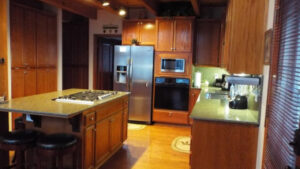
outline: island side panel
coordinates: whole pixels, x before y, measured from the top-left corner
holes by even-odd
[[[194,120],[192,127],[191,154],[191,169],[214,169],[218,168],[227,169],[251,169],[255,168],[256,163],[256,159],[258,131],[258,125],[253,125],[241,124],[221,122],[214,122],[210,121]]]

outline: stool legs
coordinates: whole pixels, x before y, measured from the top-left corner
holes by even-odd
[[[58,160],[58,169],[63,169],[63,156],[60,154],[59,153]]]

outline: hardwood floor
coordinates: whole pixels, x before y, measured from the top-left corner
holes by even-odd
[[[159,169],[189,169],[189,154],[175,151],[171,148],[171,144],[174,139],[179,136],[190,136],[191,132],[189,127],[185,126],[181,126],[158,124],[150,125],[145,128],[141,130],[128,130],[128,139],[123,146],[123,148],[118,152],[108,161],[100,169]]]

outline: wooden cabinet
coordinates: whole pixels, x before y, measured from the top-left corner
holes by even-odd
[[[188,124],[189,113],[184,111],[167,110],[155,109],[153,111],[153,121],[158,122],[170,123],[179,124]]]
[[[260,0],[238,1],[230,0],[229,2],[226,23],[224,54],[228,59],[228,72],[233,73],[262,74],[263,65],[264,49],[264,37],[266,21],[267,5],[268,0]]]
[[[155,30],[155,21],[153,20],[126,20],[124,21],[123,22],[122,41],[123,46],[124,45],[131,45],[131,43],[132,39],[136,39],[139,43],[139,45],[155,45],[155,39],[156,41],[155,35],[156,31]]]
[[[123,118],[122,120],[123,112],[121,111],[111,117],[110,122],[110,150],[113,151],[117,149],[122,143],[122,132],[123,128],[122,124]]]
[[[194,106],[196,103],[201,91],[201,89],[194,88],[190,88],[189,103],[189,113],[190,115],[192,111],[194,107]],[[193,121],[190,117],[189,119],[189,124],[192,124],[193,122]]]
[[[56,16],[47,12],[20,5],[15,2],[11,3],[10,17],[11,23],[10,29],[11,29],[12,67],[12,98],[21,97],[38,93],[43,93],[57,90],[57,72],[56,68],[57,64],[57,21]],[[22,87],[21,89],[19,84],[23,84]]]
[[[238,124],[222,122],[213,122],[197,120],[194,120],[192,127],[191,151],[190,158],[191,169],[214,169],[218,168],[227,169],[254,169],[256,165],[257,139],[258,139],[258,126],[252,125],[242,124]]]
[[[192,54],[190,53],[184,52],[186,53],[164,52],[156,52],[155,55],[155,71],[154,69],[155,76],[161,76],[180,77],[189,78],[191,77],[192,59]],[[185,63],[184,72],[162,72],[161,69],[161,60],[162,58],[167,59],[171,58],[174,59],[184,59],[185,61]]]
[[[123,136],[122,140],[125,141],[127,139],[128,133],[128,99],[125,99],[123,105],[124,103],[124,107],[123,120]]]
[[[55,68],[38,68],[37,71],[37,76],[36,74],[37,82],[36,80],[37,88],[37,94],[45,93],[55,91],[57,90],[57,69]]]
[[[193,31],[194,17],[177,17],[173,19],[169,18],[160,18],[156,20],[157,30],[156,52],[157,51],[172,52],[176,51],[177,52],[192,52],[193,36]]]
[[[197,20],[196,23],[196,29],[195,27],[196,37],[195,52],[194,65],[198,66],[202,65],[207,66],[220,66],[220,59],[221,61],[220,52],[220,37],[221,25],[220,21],[216,20]]]
[[[90,126],[86,128],[85,131],[84,136],[85,134],[84,141],[84,158],[85,156],[84,165],[84,169],[93,169],[94,167],[94,151],[95,147],[94,149],[95,142],[94,144],[95,138],[94,132],[95,128],[94,126]]]
[[[57,40],[56,36],[57,34],[56,17],[54,16],[49,16],[45,14],[37,14],[37,42],[37,53],[36,51],[37,59],[37,66],[40,67],[56,67],[57,63],[57,44],[56,46]]]
[[[12,69],[12,98],[16,98],[21,97],[28,96],[36,94],[36,69],[25,69],[19,68],[21,69]]]
[[[12,63],[12,67],[34,67],[36,63],[36,55],[35,53],[36,49],[36,45],[35,41],[36,37],[36,30],[35,23],[36,17],[35,12],[29,9],[19,7],[19,6],[15,5],[11,5],[11,17],[10,15],[11,21],[11,33]]]
[[[98,168],[114,153],[122,146],[122,142],[126,140],[124,137],[126,131],[127,136],[127,120],[128,115],[126,111],[128,111],[128,97],[123,97],[95,108],[95,109],[85,113],[84,118],[85,132],[84,143],[85,143],[83,152],[85,152],[83,159],[84,169],[91,169]],[[124,128],[126,125],[126,129]]]
[[[97,144],[95,144],[95,161],[96,165],[100,164],[109,154],[110,150],[110,119],[105,119],[96,123],[96,136],[95,140]]]

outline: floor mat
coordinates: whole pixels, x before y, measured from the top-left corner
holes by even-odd
[[[176,151],[186,153],[190,153],[190,148],[191,138],[186,136],[179,136],[181,137],[176,137],[173,141],[171,145],[172,149]]]
[[[128,130],[141,130],[145,128],[146,126],[147,125],[137,124],[128,123]]]

